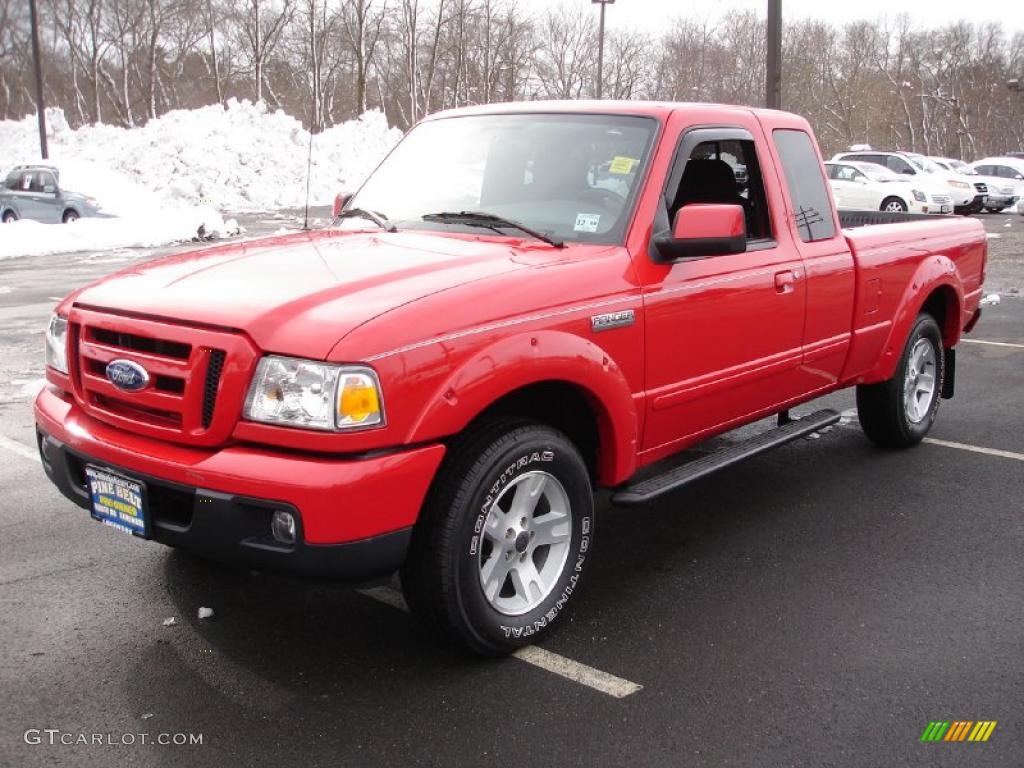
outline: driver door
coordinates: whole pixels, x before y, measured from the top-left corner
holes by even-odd
[[[645,306],[647,409],[642,449],[654,458],[674,452],[675,446],[798,395],[805,386],[799,373],[806,299],[803,266],[793,247],[780,249],[768,210],[784,206],[775,185],[764,185],[761,168],[773,167],[761,144],[761,128],[753,119],[746,126],[692,129],[680,139],[664,196],[665,209],[657,214],[655,233],[672,219],[674,202],[694,197],[680,186],[686,164],[694,159],[725,163],[734,170],[746,166],[734,189],[717,192],[724,199],[700,201],[742,204],[747,220],[747,252],[700,258],[683,258],[668,264],[654,262],[647,253],[639,258]]]

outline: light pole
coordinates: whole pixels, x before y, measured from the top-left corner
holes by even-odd
[[[35,73],[37,106],[41,155],[42,159],[48,159],[48,152],[45,122],[45,106],[43,92],[42,70],[41,63],[38,26],[38,16],[35,0],[29,0],[30,10],[31,39]]]
[[[770,109],[781,109],[781,32],[782,28],[781,11],[781,0],[768,0],[766,29],[767,45],[765,106]]]
[[[599,37],[598,62],[597,72],[596,99],[602,99],[603,72],[603,55],[605,20],[605,6],[611,4],[616,0],[591,0],[592,4],[600,4]]]

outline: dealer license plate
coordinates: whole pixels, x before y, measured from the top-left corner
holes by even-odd
[[[130,479],[102,468],[86,464],[85,472],[92,503],[92,517],[119,530],[145,537],[147,530],[144,503],[145,487],[142,482]]]

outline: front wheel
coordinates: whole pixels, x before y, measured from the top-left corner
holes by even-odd
[[[866,436],[876,443],[890,447],[905,448],[919,443],[929,431],[936,417],[945,375],[945,358],[940,327],[930,314],[920,314],[914,324],[893,377],[883,382],[858,386],[856,395],[859,421]]]
[[[889,197],[884,200],[881,205],[880,210],[884,212],[907,212],[909,209],[906,203],[902,199],[895,197]]]
[[[76,222],[79,218],[79,214],[74,210],[68,209],[63,215],[62,219],[63,223],[67,224]]]
[[[497,656],[534,642],[561,619],[578,586],[593,541],[594,523],[593,497],[588,471],[577,449],[563,433],[538,423],[496,425],[456,444],[441,470],[415,529],[408,557],[401,573],[403,591],[413,613],[439,629],[461,647],[479,655]]]
[[[992,207],[986,206],[985,209],[988,212],[993,214],[1002,212],[1004,209],[1004,207]]]
[[[3,223],[12,223],[17,221],[17,215],[13,211],[9,210],[3,213],[2,220]]]

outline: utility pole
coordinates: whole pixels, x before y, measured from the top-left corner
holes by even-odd
[[[765,106],[770,109],[781,109],[782,56],[781,49],[782,31],[781,0],[768,0],[767,17],[767,48]]]
[[[36,0],[29,0],[30,10],[31,39],[34,64],[36,87],[36,93],[41,155],[42,159],[48,159],[48,153],[45,118],[45,106],[43,92],[42,70],[39,40],[38,19]]]
[[[603,53],[605,30],[605,6],[611,4],[616,0],[591,0],[592,4],[600,4],[599,37],[598,62],[597,72],[596,97],[599,101],[602,97],[603,75]]]

